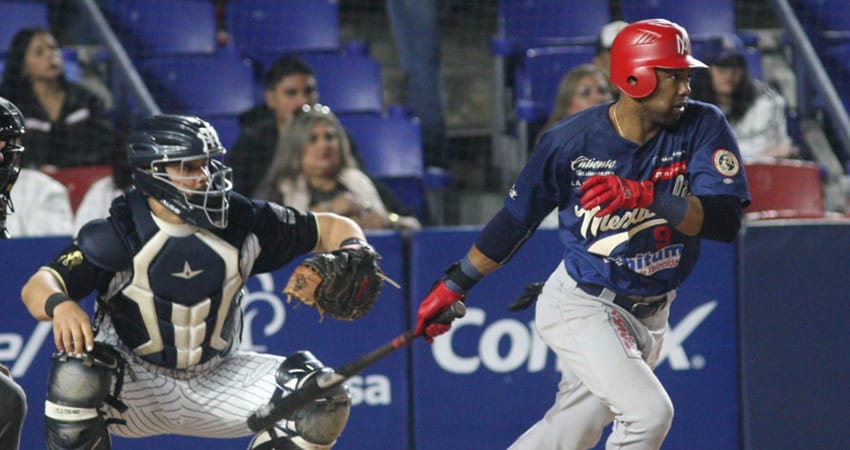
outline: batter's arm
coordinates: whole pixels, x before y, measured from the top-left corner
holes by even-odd
[[[689,196],[686,198],[687,202],[687,210],[683,219],[680,223],[673,226],[679,231],[689,236],[696,236],[702,229],[704,218],[704,212],[701,200],[695,196]]]

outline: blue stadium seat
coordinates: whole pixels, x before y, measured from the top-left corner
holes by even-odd
[[[493,49],[496,54],[504,56],[521,53],[527,49],[534,47],[595,44],[601,26],[611,21],[608,2],[580,0],[500,0],[498,15],[499,28],[497,36],[493,40]]]
[[[23,28],[38,27],[48,29],[48,10],[45,2],[23,1],[14,1],[4,0],[0,9],[4,18],[4,22],[0,29],[0,54],[5,54],[15,34]]]
[[[290,53],[310,51],[327,51],[339,48],[340,42],[338,0],[230,0],[227,5],[226,10],[228,29],[232,36],[235,46],[245,55],[260,59],[264,53]]]
[[[424,171],[420,126],[417,119],[403,116],[399,114],[338,114],[339,119],[356,144],[366,172],[374,178],[380,181],[396,194],[402,202],[414,211],[419,218],[424,220],[427,213],[425,170]]]
[[[226,149],[230,150],[240,132],[240,127],[238,121],[238,116],[234,114],[229,114],[225,115],[221,115],[203,116],[202,118],[210,123],[216,130],[222,144]]]
[[[214,4],[209,0],[101,0],[101,9],[118,37],[130,55],[135,59],[182,54],[211,53],[216,50],[215,34],[216,30]]]
[[[298,56],[313,68],[319,86],[320,102],[329,106],[336,113],[362,113],[366,112],[379,113],[383,110],[383,93],[380,66],[377,60],[364,52],[343,50],[335,52],[305,53]]]
[[[736,27],[734,5],[734,0],[693,0],[684,2],[679,0],[622,0],[621,5],[624,21],[631,22],[653,18],[666,18],[686,28],[692,40],[698,40],[705,36],[710,36],[736,33]]]
[[[140,63],[139,67],[141,75],[163,112],[191,114],[202,116],[235,115],[253,106],[253,94],[254,84],[252,68],[238,57],[229,52],[224,51],[209,55],[188,55],[151,58]]]
[[[547,118],[555,102],[559,82],[567,72],[576,66],[586,63],[592,63],[595,52],[595,47],[587,46],[572,46],[568,47],[556,47],[534,48],[527,50],[524,55],[523,63],[517,70],[515,74],[515,87],[517,111],[517,115],[520,120],[533,123],[542,122]]]

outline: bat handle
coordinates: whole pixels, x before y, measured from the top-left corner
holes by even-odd
[[[450,307],[442,311],[431,323],[450,324],[454,320],[465,316],[466,310],[465,305],[462,301],[458,300],[451,304]]]

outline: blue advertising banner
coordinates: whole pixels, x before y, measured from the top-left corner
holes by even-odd
[[[249,281],[243,303],[245,312],[243,346],[251,350],[286,355],[298,350],[309,350],[328,366],[337,367],[381,345],[407,328],[406,292],[386,285],[376,307],[361,320],[350,323],[320,318],[315,309],[287,303],[281,291],[296,262],[273,273],[256,276]],[[70,241],[66,238],[54,239],[15,239],[2,242],[0,281],[4,287],[6,308],[0,328],[0,361],[11,368],[16,380],[27,391],[29,408],[21,448],[30,449],[45,448],[43,425],[44,399],[50,356],[54,349],[51,323],[37,323],[28,313],[19,298],[20,288],[38,267],[53,258]],[[408,409],[407,349],[401,349],[348,382],[354,404],[348,424],[334,449],[347,450],[370,448],[407,448],[409,432]],[[197,446],[214,450],[246,448],[250,438],[219,440],[169,436],[140,439],[113,438],[114,448],[146,450],[156,446],[167,449]],[[403,242],[397,233],[369,233],[369,240],[383,256],[382,266],[388,276],[400,283],[404,282]],[[89,298],[85,303],[90,311],[92,302]]]
[[[743,432],[746,450],[777,449],[803,449],[836,450],[847,449],[850,442],[850,421],[847,417],[850,395],[847,383],[850,367],[848,349],[850,334],[847,319],[850,314],[850,266],[847,262],[850,252],[850,227],[847,222],[810,222],[772,226],[770,222],[748,226],[741,250],[741,285],[740,322]]]
[[[520,313],[509,312],[506,307],[528,282],[545,280],[561,259],[562,247],[554,230],[539,230],[505,267],[481,281],[469,295],[467,316],[456,322],[451,332],[435,341],[432,346],[418,345],[413,346],[413,387],[414,435],[417,450],[460,448],[472,450],[504,449],[543,415],[553,402],[560,377],[553,354],[537,336],[533,328],[533,307]],[[676,417],[664,449],[730,449],[738,446],[738,417],[735,304],[735,248],[731,245],[704,241],[700,260],[693,274],[681,289],[672,309],[670,329],[657,372],[676,406]],[[450,232],[425,232],[415,235],[412,244],[412,302],[415,308],[448,264],[461,258],[469,248],[479,230],[460,229]],[[604,438],[597,448],[604,448]]]

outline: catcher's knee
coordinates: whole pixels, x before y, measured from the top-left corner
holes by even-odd
[[[106,402],[120,409],[125,408],[117,399],[123,380],[124,362],[120,355],[110,346],[97,342],[94,350],[80,357],[70,355],[66,353],[58,353],[53,356],[51,368],[48,378],[47,397],[45,404],[45,427],[49,449],[86,449],[103,450],[111,448],[106,422],[101,409]],[[110,393],[110,387],[115,386],[114,393]]]
[[[341,383],[328,391],[326,395],[295,413],[293,417],[278,423],[273,429],[261,432],[253,439],[249,448],[253,450],[285,450],[294,449],[317,450],[330,449],[346,425],[350,412],[351,398],[345,385]],[[276,373],[277,390],[275,395],[286,395],[310,382],[315,382],[315,377],[320,373],[332,370],[324,365],[309,351],[299,351],[286,358]]]
[[[23,422],[27,409],[26,396],[21,386],[14,382],[9,375],[0,374],[0,435],[5,436],[4,431],[19,430]],[[15,432],[16,437],[18,432]]]

